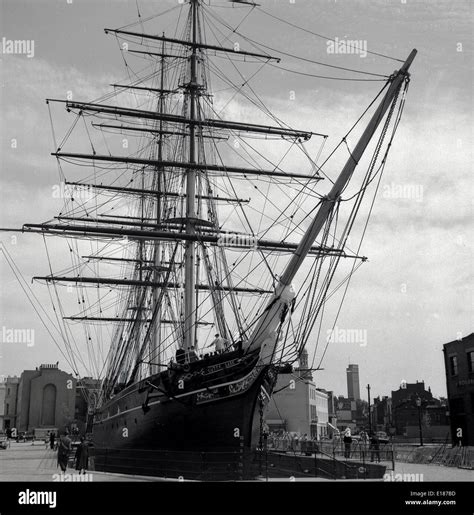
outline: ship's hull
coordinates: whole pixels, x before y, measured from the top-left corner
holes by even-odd
[[[261,399],[268,400],[272,390],[276,375],[272,367],[250,363],[244,366],[230,382],[225,374],[215,379],[211,387],[194,389],[192,384],[187,391],[173,395],[161,389],[156,393],[157,388],[149,385],[162,385],[163,373],[133,385],[114,397],[97,415],[93,428],[94,460],[95,470],[106,470],[144,475],[156,475],[170,477],[225,479],[243,477],[243,460],[259,442]],[[221,468],[226,463],[224,476]]]

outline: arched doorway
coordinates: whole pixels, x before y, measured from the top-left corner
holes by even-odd
[[[42,407],[42,411],[41,424],[44,426],[55,426],[56,395],[56,386],[52,384],[49,384],[44,387],[43,392]]]

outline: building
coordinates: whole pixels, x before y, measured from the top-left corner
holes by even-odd
[[[436,427],[441,426],[449,429],[450,423],[448,405],[440,400],[435,399],[435,403],[427,406],[426,410],[426,414],[425,418],[428,431],[430,427]],[[448,434],[445,430],[444,435]]]
[[[35,370],[25,370],[20,377],[9,377],[0,384],[0,415],[3,411],[3,429],[15,428],[19,431],[35,432],[40,435],[51,429],[62,431],[66,428],[83,433],[90,431],[92,419],[90,416],[97,401],[101,381],[88,377],[77,380],[71,375],[59,369],[58,364],[48,365],[43,364]],[[4,385],[5,399],[1,403],[2,391]]]
[[[43,364],[35,370],[27,370],[22,373],[19,382],[17,395],[16,418],[16,427],[18,431],[32,432],[37,429],[54,429],[62,431],[74,421],[76,385],[76,381],[72,375],[58,369],[58,364]]]
[[[302,436],[306,434],[312,438],[320,438],[328,434],[328,393],[317,389],[312,379],[312,375],[308,368],[308,354],[304,350],[300,357],[300,366],[292,373],[279,375],[266,415],[266,422],[270,431],[280,432],[284,431]]]
[[[392,399],[387,396],[383,396],[382,398],[378,397],[373,399],[373,403],[371,407],[371,426],[373,430],[378,431],[384,431],[388,434],[392,433],[393,431]]]
[[[442,405],[438,399],[433,399],[431,403],[421,407],[420,417],[417,420],[407,424],[405,428],[405,436],[411,439],[420,439],[420,420],[421,418],[421,432],[424,442],[431,442],[446,443],[450,441],[451,435],[447,405]]]
[[[310,400],[311,420],[310,434],[312,438],[320,439],[328,435],[328,424],[329,420],[328,405],[328,395],[324,392],[315,388],[314,383],[310,389]],[[311,393],[313,396],[314,405],[311,401]]]
[[[8,376],[4,382],[5,389],[5,393],[3,401],[3,429],[5,430],[16,427],[17,399],[17,395],[19,383],[19,378],[15,376]]]
[[[408,436],[407,431],[407,426],[418,427],[419,423],[419,416],[423,420],[424,413],[427,405],[433,401],[433,397],[430,389],[426,390],[424,381],[416,381],[416,383],[402,383],[397,391],[392,391],[392,405],[393,423],[396,435],[401,435]],[[419,399],[421,404],[418,407],[417,400]]]
[[[6,379],[2,377],[0,383],[0,431],[4,431],[4,420],[5,404],[6,384],[5,386]]]
[[[337,428],[341,431],[345,430],[346,428],[350,428],[353,433],[357,427],[356,420],[357,402],[353,399],[346,398],[343,396],[339,396],[336,400],[335,404],[335,408],[337,420]]]
[[[321,388],[317,388],[317,390],[326,394],[328,402],[328,433],[331,437],[337,430],[337,424],[336,405],[337,399],[333,391],[328,391]]]
[[[335,406],[336,412],[337,428],[341,431],[347,428],[351,428],[351,432],[357,433],[359,431],[368,429],[368,405],[367,401],[351,399],[340,396],[336,399]]]
[[[369,409],[368,402],[364,400],[356,400],[356,408],[354,416],[356,423],[356,427],[358,431],[362,430],[367,431],[369,423]]]
[[[450,418],[452,440],[454,445],[474,446],[474,333],[472,333],[464,338],[444,344],[443,348],[446,376],[448,399],[448,406]]]
[[[352,400],[360,400],[359,370],[359,366],[356,364],[349,364],[346,370],[347,378],[347,384],[348,398]]]
[[[426,439],[437,439],[445,442],[449,435],[449,426],[447,416],[447,406],[443,404],[440,400],[433,398],[430,387],[426,391],[424,381],[418,381],[415,383],[403,383],[398,390],[392,392],[392,407],[393,425],[395,434],[411,438],[418,438],[420,433],[420,424],[422,433]]]

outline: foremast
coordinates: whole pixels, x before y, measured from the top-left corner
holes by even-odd
[[[196,241],[188,240],[185,245],[185,274],[184,297],[184,348],[189,351],[195,344],[196,302],[196,291],[195,287],[196,279]],[[190,121],[189,130],[189,162],[193,167],[196,163],[196,123],[199,112],[198,103],[197,62],[197,16],[198,0],[191,0],[191,32],[192,52],[190,58],[190,81],[186,86],[190,104],[189,109],[189,117]],[[194,223],[196,219],[195,205],[196,193],[196,168],[191,167],[186,174],[186,225],[185,230],[187,235],[195,236],[196,232]]]
[[[248,352],[260,348],[261,363],[268,363],[272,360],[277,343],[277,330],[295,297],[295,292],[292,285],[293,280],[335,206],[339,200],[344,189],[350,180],[354,171],[387,111],[396,97],[404,81],[409,75],[408,70],[416,55],[417,50],[413,49],[402,67],[392,75],[390,86],[355,147],[345,165],[327,196],[322,199],[320,207],[281,276],[273,294],[268,302],[263,314],[250,337],[244,344],[244,349]]]

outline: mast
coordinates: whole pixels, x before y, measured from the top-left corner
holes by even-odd
[[[161,353],[161,321],[162,316],[161,305],[159,305],[159,293],[158,288],[153,288],[153,310],[157,310],[156,321],[155,321],[151,337],[151,343],[152,351],[150,354],[150,359],[151,363],[162,363]],[[164,80],[165,54],[165,42],[163,39],[162,44],[159,101],[159,112],[163,114],[165,105]],[[163,168],[159,168],[156,178],[157,185],[156,208],[156,225],[160,223],[161,216],[162,196],[162,184]],[[156,240],[154,247],[154,282],[158,283],[161,269],[161,255],[160,257],[161,246],[159,240]],[[158,160],[162,162],[163,156],[163,120],[159,120],[159,127],[158,152]],[[150,370],[152,374],[159,372],[159,367],[156,365],[150,365]]]
[[[402,67],[393,74],[390,85],[384,97],[372,117],[345,165],[327,196],[322,201],[319,209],[305,233],[298,247],[280,278],[274,294],[270,299],[264,313],[250,338],[245,345],[246,350],[250,351],[261,347],[261,357],[264,362],[271,362],[276,345],[277,329],[295,295],[291,283],[327,220],[333,208],[339,200],[343,190],[350,180],[355,169],[382,120],[386,112],[396,97],[403,82],[409,75],[408,70],[416,55],[417,50],[413,49]]]
[[[195,293],[195,269],[196,245],[194,241],[187,241],[185,245],[185,275],[184,308],[184,348],[188,350],[194,345],[194,329],[196,304]],[[197,16],[198,0],[191,0],[191,14],[192,52],[190,60],[190,81],[187,87],[190,103],[190,121],[195,122],[197,118],[196,113],[197,79]],[[196,218],[195,210],[196,183],[196,170],[193,167],[186,172],[186,219],[186,234],[194,236],[196,231],[192,221]],[[189,163],[193,166],[196,162],[195,139],[195,131],[196,127],[195,123],[191,123],[189,127]]]
[[[329,214],[333,207],[339,199],[343,190],[351,178],[353,173],[363,154],[384,116],[397,94],[400,87],[408,74],[408,70],[417,52],[414,48],[400,70],[396,73],[388,90],[355,147],[344,167],[327,196],[323,200],[320,208],[304,236],[297,250],[294,254],[284,273],[281,277],[280,282],[283,286],[288,286],[292,281],[316,238],[323,227]]]

